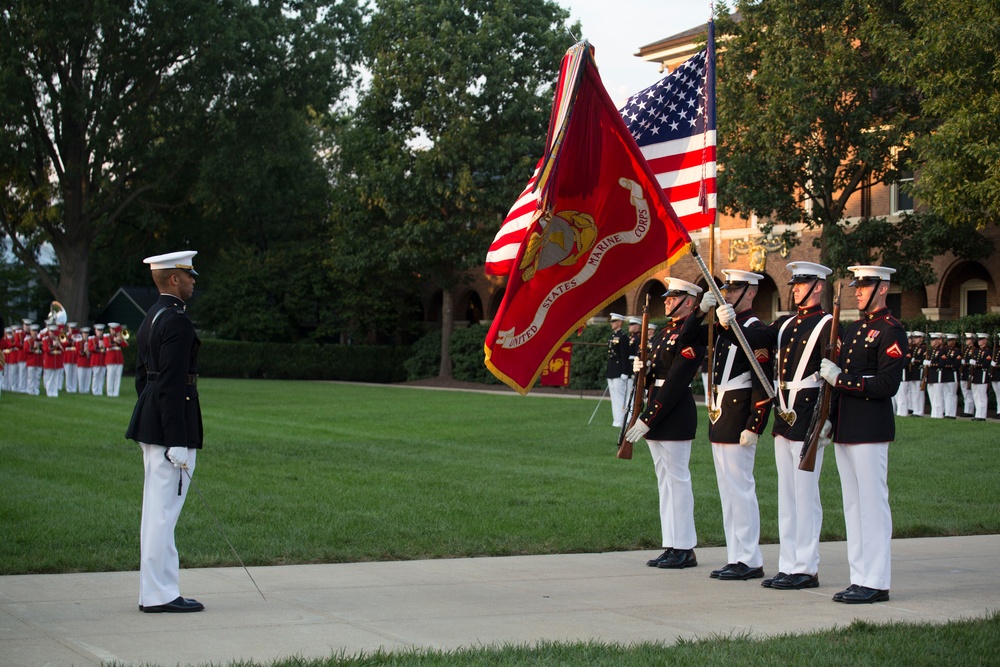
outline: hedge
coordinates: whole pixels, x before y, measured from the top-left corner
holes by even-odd
[[[383,383],[406,381],[404,363],[411,353],[409,346],[331,345],[278,344],[208,339],[202,341],[199,353],[199,373],[206,377],[265,379],[330,380]],[[136,348],[134,344],[126,349],[125,368],[130,371],[135,368]]]

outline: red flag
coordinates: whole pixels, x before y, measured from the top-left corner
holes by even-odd
[[[505,295],[485,342],[486,364],[497,377],[522,394],[527,393],[567,334],[640,281],[665,268],[691,242],[603,86],[588,45],[581,43],[570,49],[565,58],[557,94],[558,113],[554,110],[549,131],[549,150],[543,161],[536,189],[541,215],[529,228],[512,266]]]
[[[570,342],[566,342],[558,348],[542,369],[539,382],[540,386],[557,387],[564,387],[569,386],[571,365],[572,348],[573,344]]]

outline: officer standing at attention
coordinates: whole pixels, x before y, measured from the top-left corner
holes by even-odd
[[[820,362],[830,338],[830,326],[839,326],[821,307],[820,302],[830,268],[810,262],[792,262],[787,265],[796,313],[777,320],[769,326],[743,329],[751,349],[776,349],[775,372],[777,411],[772,430],[778,479],[779,571],[775,576],[761,582],[762,587],[784,590],[791,590],[818,587],[819,543],[823,515],[819,489],[819,480],[822,468],[823,448],[818,449],[813,472],[798,469],[802,448],[823,381],[819,374]],[[728,302],[717,309],[720,324],[728,330],[737,317],[735,309]],[[725,337],[736,340],[731,332],[724,331]]]
[[[608,357],[606,374],[613,413],[613,425],[616,429],[622,427],[625,411],[627,385],[629,374],[629,335],[622,330],[624,317],[617,313],[611,313],[610,322],[612,333],[608,340],[607,353]]]
[[[193,295],[196,273],[191,262],[196,251],[183,251],[145,258],[160,293],[159,299],[147,313],[137,335],[136,388],[139,396],[125,436],[141,444],[145,472],[142,504],[139,609],[145,613],[202,611],[204,604],[182,597],[179,592],[179,559],[174,538],[174,531],[186,498],[191,476],[194,472],[198,450],[202,448],[203,431],[197,384],[199,339],[186,311],[186,303]]]
[[[892,523],[887,482],[888,450],[895,436],[892,400],[897,391],[907,359],[907,342],[905,329],[889,312],[885,301],[893,268],[874,266],[852,266],[847,269],[855,274],[854,286],[861,317],[847,328],[836,364],[825,357],[821,364],[821,375],[833,388],[830,419],[825,426],[832,436],[842,488],[851,585],[833,596],[834,601],[853,604],[889,601],[891,563],[890,552]]]
[[[975,411],[972,421],[986,421],[988,409],[988,387],[992,369],[991,364],[993,360],[991,352],[988,347],[989,343],[989,334],[982,332],[976,334],[977,342],[975,352],[969,360],[969,372]]]
[[[647,384],[652,387],[651,399],[635,424],[626,434],[626,439],[633,444],[645,436],[651,453],[658,484],[663,554],[647,562],[648,566],[669,569],[681,569],[698,565],[694,550],[697,540],[694,519],[694,503],[689,466],[691,447],[697,429],[697,412],[690,385],[699,369],[706,350],[700,330],[700,318],[690,317],[697,307],[701,288],[691,283],[675,278],[668,278],[664,304],[668,322],[660,331],[653,342],[648,366],[644,369],[640,359],[635,360],[633,368],[636,373],[648,372]]]
[[[913,416],[920,417],[924,415],[926,399],[925,394],[921,389],[921,382],[926,372],[924,362],[927,357],[927,349],[924,332],[916,330],[912,332],[912,344],[910,348],[910,356],[911,362],[908,366],[907,374],[903,377],[908,387],[908,405],[909,411]]]
[[[740,346],[718,334],[710,363],[714,390],[709,403],[709,440],[711,444],[721,502],[727,550],[727,565],[711,572],[709,576],[723,580],[746,580],[764,577],[763,558],[759,545],[760,520],[754,475],[755,452],[759,436],[766,426],[772,402]],[[736,310],[736,324],[745,329],[766,326],[753,313],[752,306],[762,275],[742,270],[723,270],[726,280],[720,288],[726,301]],[[770,348],[755,349],[755,355],[769,379],[773,374]],[[715,305],[715,299],[710,291],[702,299],[701,310],[705,312]]]

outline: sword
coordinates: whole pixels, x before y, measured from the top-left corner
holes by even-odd
[[[608,387],[606,384],[604,392],[598,401],[594,411],[591,416],[590,420],[588,422],[588,426],[590,425],[598,410],[603,400],[605,395],[607,395],[608,391]]]
[[[193,479],[186,465],[181,468],[187,474],[191,488],[193,488],[201,499],[206,509],[214,521],[218,532],[223,538],[229,546],[237,560],[243,568],[262,598],[266,603],[266,598],[247,568],[232,543],[226,535],[219,520],[216,515],[212,510],[199,488],[193,481]]]

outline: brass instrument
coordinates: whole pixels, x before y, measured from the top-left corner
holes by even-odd
[[[50,307],[50,310],[46,319],[49,322],[60,325],[65,325],[67,322],[67,314],[65,309],[59,301],[53,301]]]
[[[127,327],[123,327],[120,333],[121,336],[123,340],[128,341],[130,338],[130,332],[128,328]]]

